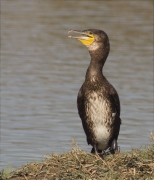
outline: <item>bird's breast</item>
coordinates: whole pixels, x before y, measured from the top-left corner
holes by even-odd
[[[103,149],[104,150],[108,148],[108,144],[111,134],[111,129],[113,122],[113,115],[109,100],[103,95],[103,93],[100,94],[95,92],[92,92],[88,98],[86,104],[86,109],[87,121],[91,121],[92,127],[92,131],[96,141],[97,141],[98,147],[99,149]]]
[[[112,111],[111,107],[110,103],[111,104],[107,98],[100,93],[101,94],[94,92],[92,92],[89,96],[86,101],[86,111],[88,116],[94,123],[95,124],[99,124],[106,125],[106,123],[111,121],[112,119]]]

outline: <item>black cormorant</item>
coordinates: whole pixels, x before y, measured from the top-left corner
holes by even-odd
[[[105,150],[109,148],[111,153],[118,151],[118,146],[117,141],[119,133],[121,121],[120,116],[120,102],[118,94],[114,88],[107,80],[104,76],[102,72],[103,67],[109,53],[110,49],[109,39],[107,35],[104,31],[95,29],[90,29],[82,31],[78,31],[72,30],[68,32],[73,34],[68,37],[79,39],[77,40],[81,41],[88,49],[91,57],[91,61],[86,73],[85,80],[78,94],[77,100],[78,112],[81,119],[84,130],[87,137],[87,142],[93,146],[91,153],[100,153]]]

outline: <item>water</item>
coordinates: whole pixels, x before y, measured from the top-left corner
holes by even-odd
[[[17,168],[24,164],[29,162],[42,160],[45,154],[68,152],[71,148],[72,139],[75,139],[80,148],[88,152],[90,151],[91,147],[87,145],[85,135],[77,112],[76,103],[76,98],[78,91],[84,80],[85,73],[89,63],[90,57],[86,48],[79,42],[73,39],[66,38],[68,30],[73,29],[83,30],[90,28],[95,28],[104,30],[108,35],[110,39],[111,51],[104,68],[104,74],[117,90],[121,101],[121,116],[122,122],[121,129],[118,141],[122,151],[143,147],[151,143],[149,139],[151,130],[154,130],[153,111],[153,38],[152,1],[108,1],[78,1],[78,4],[71,1],[25,1],[15,0],[13,1],[1,1],[1,141],[0,170],[9,166]]]

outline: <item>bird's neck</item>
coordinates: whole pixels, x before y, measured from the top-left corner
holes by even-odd
[[[95,52],[90,52],[91,57],[91,61],[89,66],[87,70],[86,76],[86,80],[87,78],[91,78],[93,76],[102,77],[103,75],[103,67],[108,55],[108,51],[107,53],[102,53],[102,51],[96,51],[98,52],[93,51]]]

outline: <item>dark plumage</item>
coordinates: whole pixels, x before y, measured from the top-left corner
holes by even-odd
[[[110,148],[111,153],[115,153],[118,149],[117,141],[119,133],[121,121],[120,116],[120,103],[118,95],[116,91],[113,86],[109,83],[102,73],[102,69],[106,60],[110,50],[110,46],[108,37],[106,33],[100,30],[93,29],[89,29],[81,32],[77,31],[70,30],[71,33],[79,34],[79,36],[69,36],[75,38],[82,42],[88,49],[91,56],[91,61],[86,73],[85,81],[79,91],[77,101],[78,110],[80,118],[81,118],[84,130],[87,137],[87,142],[93,146],[91,153],[99,152],[98,153]]]

